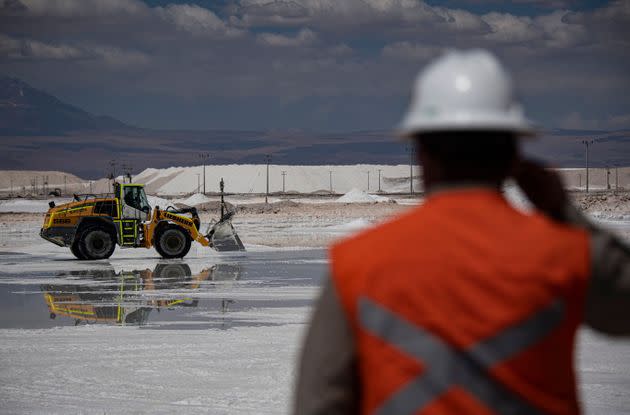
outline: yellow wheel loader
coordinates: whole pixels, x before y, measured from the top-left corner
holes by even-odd
[[[57,206],[51,201],[40,233],[41,237],[57,245],[69,248],[76,258],[84,260],[108,259],[113,253],[117,244],[123,248],[154,247],[163,258],[182,258],[187,254],[193,241],[220,251],[242,251],[244,247],[231,222],[234,212],[227,212],[223,196],[223,181],[221,181],[221,218],[204,235],[201,231],[199,215],[194,207],[179,209],[169,206],[165,210],[157,206],[151,210],[142,184],[113,183],[114,194],[102,195],[75,195],[73,202]]]

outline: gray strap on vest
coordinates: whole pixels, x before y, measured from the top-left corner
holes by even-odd
[[[564,314],[564,302],[556,301],[528,318],[506,329],[492,337],[481,341],[464,350],[456,350],[437,336],[411,323],[365,297],[361,297],[358,304],[360,323],[364,329],[423,363],[425,367],[423,373],[409,382],[382,404],[376,413],[381,415],[396,414],[412,414],[418,412],[453,386],[461,386],[492,410],[501,414],[540,414],[543,413],[491,377],[488,372],[496,364],[516,355],[539,341],[553,330],[562,321]]]

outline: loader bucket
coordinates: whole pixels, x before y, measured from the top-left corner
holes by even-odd
[[[215,224],[207,235],[212,247],[219,252],[236,251],[244,251],[245,247],[236,232],[229,219],[226,219]]]

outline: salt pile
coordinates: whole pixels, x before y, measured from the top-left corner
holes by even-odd
[[[185,199],[181,199],[177,200],[177,202],[190,206],[194,206],[214,201],[202,193],[196,193]]]
[[[29,199],[10,199],[8,200],[0,201],[0,212],[5,213],[11,212],[16,213],[44,213],[48,211],[49,207],[49,200]],[[55,204],[59,205],[70,202],[70,199],[54,199]]]
[[[147,195],[148,203],[149,201],[150,206],[154,207],[158,206],[162,209],[166,209],[169,205],[170,206],[174,205],[174,202],[167,199],[161,198],[160,197]]]
[[[336,200],[336,202],[341,203],[370,203],[387,202],[391,202],[390,198],[375,195],[371,195],[359,189],[354,188]]]
[[[373,224],[368,220],[363,218],[359,218],[349,222],[337,225],[332,225],[325,228],[330,231],[348,232],[352,232],[361,230],[371,226]]]
[[[409,165],[375,165],[360,164],[356,165],[330,165],[322,166],[288,165],[269,165],[268,188],[271,193],[280,192],[284,189],[301,193],[328,193],[332,192],[342,194],[354,188],[360,189],[368,183],[368,171],[374,179],[381,173],[381,187],[383,191],[391,193],[404,192],[409,189]],[[232,165],[207,165],[205,169],[206,191],[214,193],[220,192],[220,182],[223,178],[226,191],[233,194],[265,194],[267,190],[267,165]],[[163,196],[174,196],[185,198],[198,190],[198,176],[202,182],[205,174],[202,166],[192,166],[188,167],[174,167],[163,169],[148,169],[133,177],[136,182],[145,184],[147,193]],[[417,172],[413,188],[420,186]]]

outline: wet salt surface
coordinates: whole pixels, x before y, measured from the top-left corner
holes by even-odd
[[[262,250],[233,255],[218,255],[194,250],[185,261],[162,261],[150,250],[121,250],[109,261],[77,261],[70,258],[68,252],[49,245],[38,245],[21,252],[0,252],[0,413],[171,413],[175,411],[221,414],[263,413],[288,413],[298,353],[313,300],[317,295],[327,264],[325,250]],[[582,401],[586,414],[627,414],[630,406],[630,343],[626,340],[614,340],[585,329],[580,332],[576,360]]]
[[[237,325],[253,325],[276,324],[272,321],[247,317],[247,313],[256,309],[298,307],[307,307],[317,293],[326,269],[325,253],[322,249],[281,252],[275,251],[216,256],[212,259],[194,258],[190,260],[170,261],[151,259],[129,264],[119,260],[83,262],[58,258],[48,258],[50,271],[43,270],[41,264],[47,257],[22,253],[4,252],[0,257],[0,328],[36,329],[87,324],[134,325],[146,328],[226,328]],[[70,261],[72,270],[66,271],[64,265]]]

